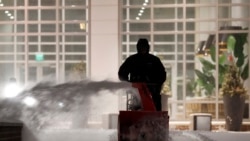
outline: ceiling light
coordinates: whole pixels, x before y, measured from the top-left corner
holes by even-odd
[[[138,17],[136,17],[136,20],[140,20],[140,18]]]

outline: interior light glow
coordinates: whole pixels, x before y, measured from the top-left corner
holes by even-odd
[[[80,23],[80,28],[81,30],[85,30],[86,28],[86,24],[84,23]]]
[[[143,3],[143,6],[146,6],[147,4],[148,3]]]
[[[10,19],[14,19],[14,16],[10,16]]]
[[[5,13],[8,14],[10,12],[6,10]]]
[[[28,96],[29,97],[25,97],[23,100],[23,103],[27,105],[28,106],[33,107],[31,106],[36,106],[38,103],[36,99],[32,97]]]
[[[142,13],[138,13],[139,16],[142,16]]]
[[[2,3],[0,5],[2,7],[5,5]]]
[[[144,10],[140,10],[140,13],[144,13]]]
[[[6,14],[9,16],[11,16],[11,13]]]
[[[21,92],[21,88],[15,83],[11,83],[7,85],[4,89],[4,93],[3,94],[4,98],[13,98],[17,96],[19,96],[17,95]]]
[[[140,20],[140,18],[138,17],[136,17],[136,20]]]

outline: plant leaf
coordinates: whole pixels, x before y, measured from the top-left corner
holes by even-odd
[[[236,40],[234,36],[232,35],[230,35],[227,40],[227,48],[229,52],[230,50],[230,52],[234,51],[235,46],[236,42]]]
[[[241,78],[244,80],[246,80],[248,78],[249,74],[249,60],[246,65],[245,65],[241,74]]]
[[[201,62],[203,66],[203,70],[205,70],[210,71],[215,69],[215,65],[213,64],[209,61],[203,58],[200,58],[200,62]]]
[[[224,54],[223,54],[219,56],[219,65],[223,65],[226,61],[227,60],[227,56]]]
[[[216,56],[216,48],[213,44],[213,46],[211,46],[210,51],[211,56],[210,54],[211,57],[211,59],[214,63],[215,62]]]

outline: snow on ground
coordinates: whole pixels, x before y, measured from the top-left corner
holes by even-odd
[[[28,131],[24,131],[23,136],[23,140],[26,141],[79,141],[117,141],[117,131],[114,129],[105,130],[103,129],[75,129],[73,130],[47,130],[40,132],[32,137]],[[170,131],[169,134],[169,141],[249,141],[250,137],[250,132],[220,132],[198,131]]]

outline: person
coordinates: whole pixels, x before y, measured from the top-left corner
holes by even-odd
[[[146,83],[148,89],[151,94],[152,99],[154,104],[157,111],[161,111],[162,110],[161,101],[161,94],[160,94],[162,86],[166,79],[166,72],[164,67],[162,63],[158,57],[154,55],[149,53],[150,47],[150,46],[147,39],[143,38],[139,39],[136,46],[137,48],[137,53],[132,55],[128,57],[120,67],[118,72],[118,76],[121,81],[137,82]]]

